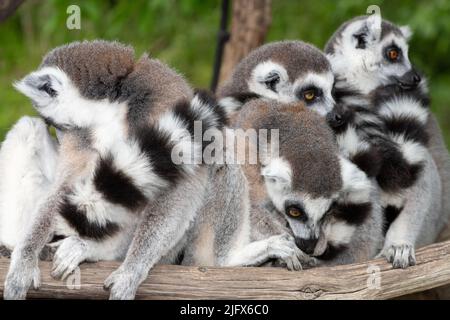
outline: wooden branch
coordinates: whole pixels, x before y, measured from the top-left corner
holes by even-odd
[[[151,272],[148,278],[141,286],[137,295],[137,299],[388,299],[426,290],[450,283],[450,241],[421,248],[417,253],[417,265],[405,270],[394,269],[382,259],[374,260],[367,263],[325,268],[318,268],[297,272],[274,268],[224,268],[169,266],[157,266]],[[37,291],[33,290],[29,292],[28,298],[43,298],[104,299],[108,297],[108,293],[103,290],[103,281],[118,265],[118,263],[106,262],[81,265],[81,284],[79,288],[69,289],[67,283],[55,280],[50,277],[51,263],[41,261],[42,287]],[[9,262],[3,257],[0,261],[0,295],[3,291],[3,285]],[[371,270],[375,270],[379,267],[379,274],[374,276],[381,280],[379,288],[371,288],[367,285]],[[74,286],[73,282],[68,284]]]
[[[18,8],[24,1],[25,0],[0,0],[0,22],[4,21],[9,17],[14,14],[14,13]]]
[[[233,69],[237,63],[254,49],[263,44],[267,33],[271,23],[271,0],[233,0],[232,9],[232,17],[230,34],[230,38],[225,47],[224,57],[221,68],[220,73],[219,83],[221,83],[229,78]]]

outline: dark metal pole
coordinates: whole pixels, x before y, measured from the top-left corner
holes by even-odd
[[[216,48],[214,66],[213,70],[213,74],[210,89],[215,92],[218,84],[224,49],[226,42],[230,39],[230,34],[227,30],[228,23],[229,7],[229,0],[222,0],[221,11],[220,29],[217,38],[217,44]]]

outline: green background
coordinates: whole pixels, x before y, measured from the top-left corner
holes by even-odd
[[[139,55],[145,51],[163,60],[185,75],[194,87],[208,87],[211,79],[217,31],[220,17],[220,1],[185,0],[121,1],[27,0],[16,13],[0,26],[0,141],[15,121],[24,114],[34,114],[29,101],[13,89],[12,83],[37,67],[42,57],[49,49],[74,40],[101,38],[120,41],[133,45]],[[382,16],[399,24],[409,24],[414,32],[410,50],[412,60],[429,78],[433,110],[437,115],[446,136],[447,142],[450,143],[450,0],[407,1],[403,0],[389,1],[325,0],[273,0],[273,22],[267,40],[301,39],[322,48],[327,40],[342,22],[357,15],[365,14],[368,5],[376,4],[380,6]],[[66,29],[67,7],[76,3],[81,9],[81,30],[70,30]]]

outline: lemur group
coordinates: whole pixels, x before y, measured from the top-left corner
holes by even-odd
[[[30,99],[40,117],[23,117],[9,131],[0,149],[0,242],[3,252],[11,258],[4,289],[5,299],[25,299],[29,289],[40,285],[39,259],[53,260],[52,277],[66,279],[83,261],[118,260],[122,265],[103,282],[112,299],[134,299],[139,286],[156,264],[237,267],[255,266],[285,268],[296,271],[302,278],[302,269],[361,262],[382,256],[396,268],[415,266],[415,248],[435,242],[449,220],[450,159],[437,121],[430,111],[426,80],[409,61],[408,47],[411,31],[375,16],[364,16],[347,21],[332,35],[323,52],[312,45],[297,40],[269,43],[254,50],[236,66],[231,76],[215,93],[193,89],[182,76],[161,62],[146,55],[136,59],[133,48],[119,43],[100,40],[70,43],[49,51],[37,69],[15,84],[15,88]],[[201,122],[203,131],[223,132],[228,129],[278,129],[277,154],[270,152],[275,142],[269,139],[267,148],[259,148],[260,160],[255,164],[206,163],[201,162],[176,164],[171,160],[174,148],[186,154],[205,150],[207,144],[194,138],[194,122]],[[48,127],[56,128],[56,137],[49,133]],[[248,144],[259,143],[254,138]]]

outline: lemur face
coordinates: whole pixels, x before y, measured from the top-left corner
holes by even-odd
[[[282,158],[278,158],[271,161],[262,171],[269,196],[278,212],[284,215],[293,233],[297,246],[306,253],[318,257],[323,257],[333,250],[348,245],[358,225],[364,222],[370,213],[371,207],[370,197],[371,191],[371,184],[366,175],[350,162],[342,157],[339,161],[340,168],[329,168],[329,172],[323,172],[324,175],[333,174],[332,171],[339,170],[342,178],[341,188],[333,193],[323,196],[312,195],[302,187],[302,183],[293,181],[295,175],[289,162]]]
[[[382,20],[376,16],[360,17],[343,24],[326,45],[325,51],[333,67],[333,71],[337,77],[342,79],[364,94],[368,93],[380,85],[398,84],[403,87],[410,88],[419,85],[421,79],[418,73],[414,70],[408,57],[408,40],[411,35],[410,27],[398,27],[389,22]]]
[[[39,69],[15,84],[17,89],[32,100],[34,106],[39,114],[58,129],[68,129],[76,127],[84,128],[95,125],[99,122],[109,122],[111,117],[117,117],[117,112],[123,112],[123,106],[118,101],[125,101],[131,94],[126,86],[126,82],[135,65],[133,49],[118,43],[99,40],[92,41],[76,42],[53,49],[45,56]],[[139,87],[140,79],[133,82],[134,88]],[[146,91],[142,89],[140,94],[145,95]]]
[[[274,99],[281,102],[288,103],[299,101],[303,102],[310,108],[323,116],[327,114],[333,107],[334,103],[331,93],[334,79],[331,71],[316,73],[311,70],[298,75],[298,77],[291,79],[288,74],[286,69],[280,64],[271,60],[267,60],[257,65],[252,72],[248,84],[250,91],[266,98]]]
[[[304,102],[306,106],[324,116],[334,107],[334,101],[331,94],[334,80],[330,64],[322,52],[316,48],[300,41],[285,41],[272,43],[258,48],[248,56],[237,66],[231,79],[222,89],[220,95],[224,97],[239,99],[243,95],[254,95],[258,97],[273,99],[282,103]]]
[[[112,112],[116,107],[107,101],[101,100],[91,100],[82,96],[77,88],[64,71],[56,67],[44,67],[29,74],[23,79],[15,84],[15,88],[31,99],[36,110],[41,116],[58,129],[65,130],[75,128],[84,128],[89,127],[100,121],[107,121],[107,114]]]

